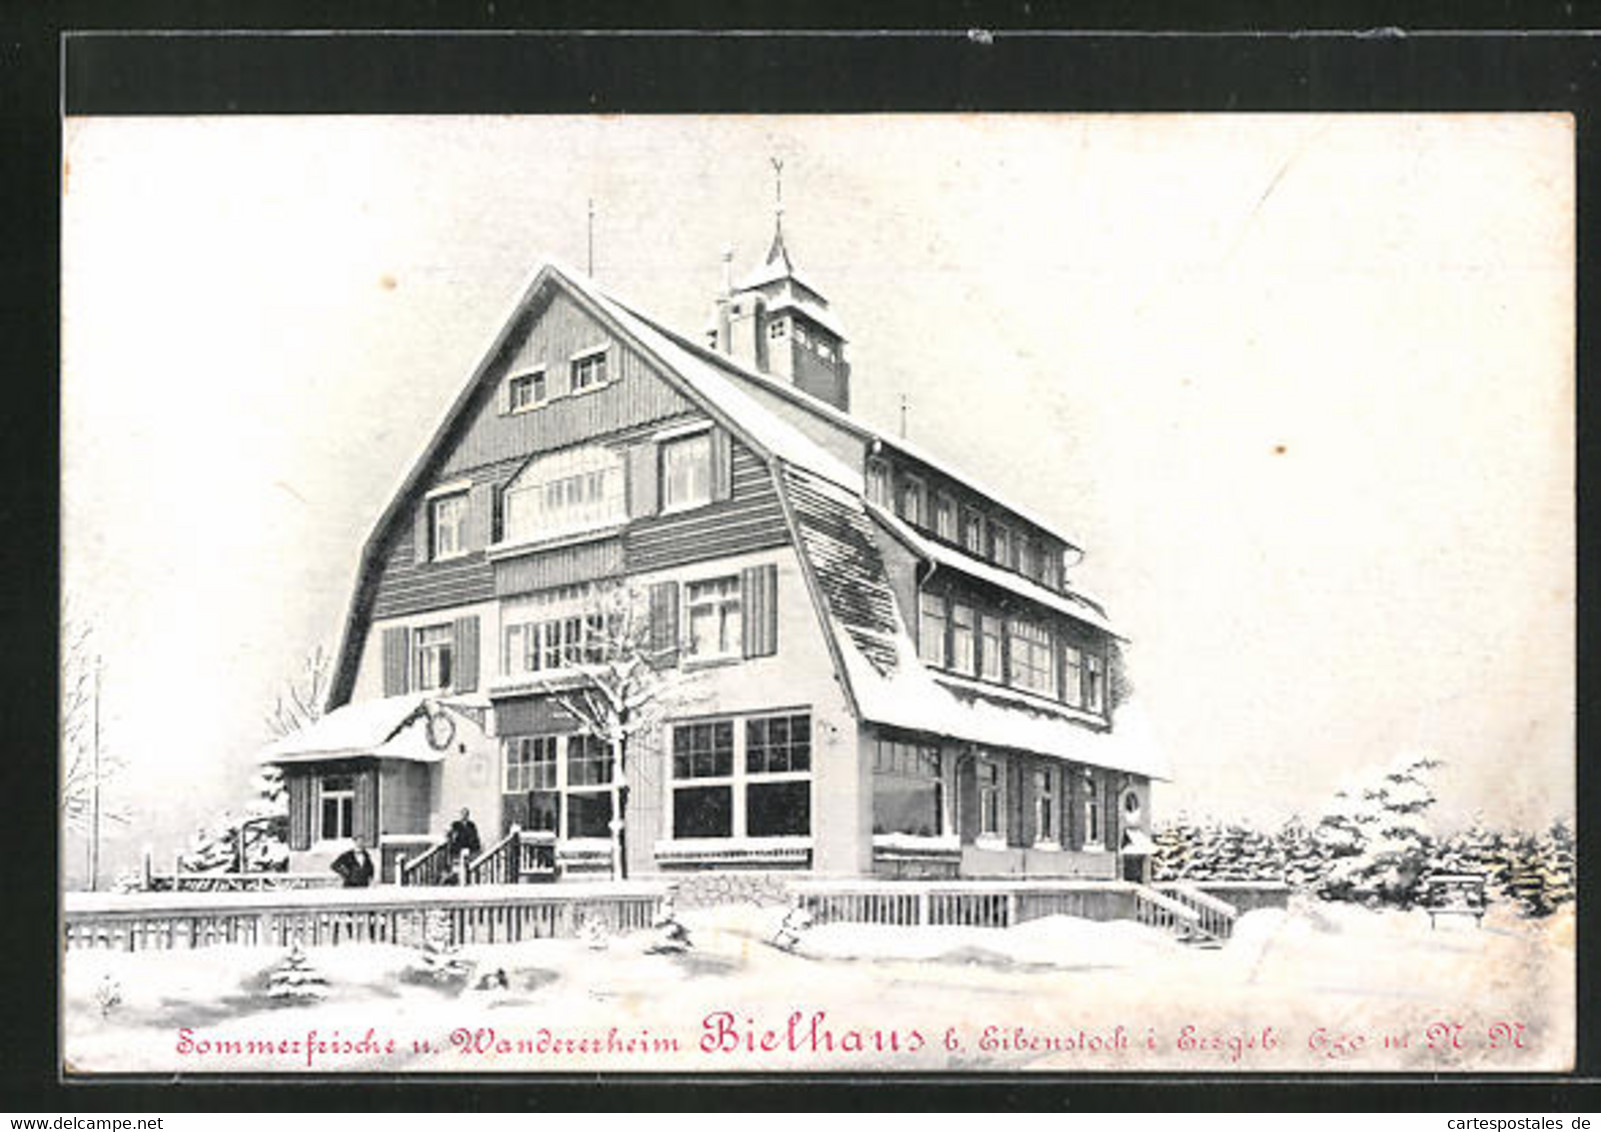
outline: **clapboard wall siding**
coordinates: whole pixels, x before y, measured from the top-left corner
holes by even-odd
[[[473,419],[443,465],[438,478],[444,482],[466,471],[612,434],[636,425],[662,421],[692,410],[692,404],[659,376],[636,353],[615,339],[566,295],[555,294],[544,309],[529,310],[487,375],[487,387],[473,408]],[[507,413],[505,377],[543,364],[550,396],[546,403],[523,411]],[[606,386],[576,394],[567,394],[571,358],[602,345],[608,346]]]
[[[447,562],[418,564],[415,559],[411,524],[398,524],[383,571],[377,583],[372,615],[375,620],[489,600],[493,597],[493,567],[481,551]]]
[[[634,520],[625,533],[624,548],[628,572],[642,572],[785,545],[789,538],[780,503],[768,470],[752,451],[736,440],[732,450],[732,490],[730,499],[685,512]]]

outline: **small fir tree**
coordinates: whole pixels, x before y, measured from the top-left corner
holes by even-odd
[[[284,960],[267,972],[267,994],[275,1003],[289,1005],[319,1001],[327,995],[328,979],[315,969],[300,945],[296,942]]]

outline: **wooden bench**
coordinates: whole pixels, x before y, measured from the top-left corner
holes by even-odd
[[[1477,926],[1481,926],[1487,903],[1485,879],[1481,874],[1436,874],[1426,881],[1424,906],[1430,917],[1431,931],[1436,925],[1437,917],[1444,915],[1472,916]]]

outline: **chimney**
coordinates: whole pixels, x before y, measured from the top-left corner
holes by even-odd
[[[725,248],[722,255],[723,269],[722,290],[716,302],[716,337],[715,348],[720,352],[727,354],[731,352],[732,345],[730,311],[732,288],[732,268],[733,248]]]

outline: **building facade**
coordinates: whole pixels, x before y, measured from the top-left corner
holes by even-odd
[[[1121,641],[1101,606],[1072,588],[1066,571],[1082,554],[1068,540],[903,439],[880,433],[849,415],[851,376],[842,326],[821,291],[794,268],[780,231],[764,261],[738,282],[726,270],[711,324],[699,340],[674,333],[567,268],[540,267],[365,546],[324,720],[266,752],[285,772],[291,800],[292,868],[323,868],[334,847],[352,836],[383,847],[384,866],[435,843],[459,809],[469,808],[489,842],[512,827],[551,835],[561,876],[609,870],[616,833],[631,876],[706,869],[791,869],[821,876],[1140,877],[1149,845],[1150,781],[1164,773],[1125,699]],[[623,753],[573,712],[572,696],[622,653],[647,665],[654,688]]]

